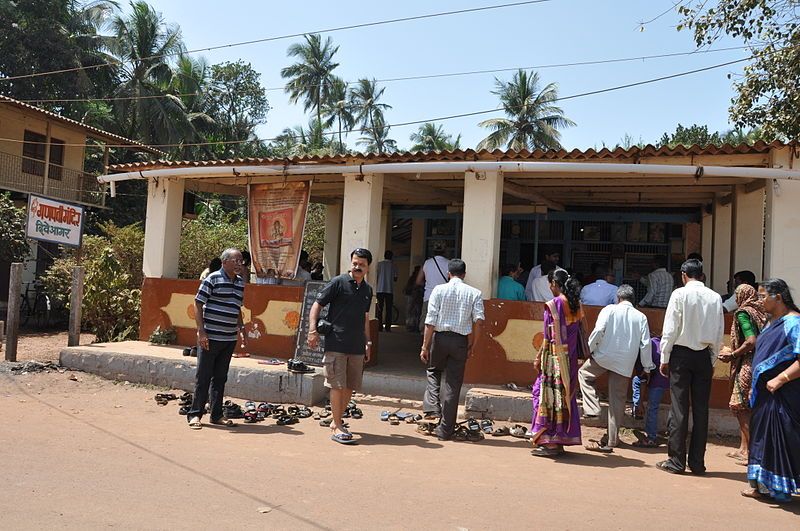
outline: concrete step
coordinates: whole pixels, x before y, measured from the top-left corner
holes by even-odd
[[[109,379],[193,391],[195,386],[196,358],[182,356],[180,348],[156,346],[143,342],[113,343],[64,348],[60,354],[61,365],[70,369],[83,371]],[[319,370],[312,374],[296,374],[288,372],[285,365],[272,366],[258,364],[255,359],[239,358],[232,360],[226,385],[226,395],[239,398],[263,402],[304,404],[309,406],[322,403],[326,397],[323,374]]]

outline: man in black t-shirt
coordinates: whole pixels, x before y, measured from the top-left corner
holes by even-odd
[[[372,342],[368,340],[369,336],[369,315],[373,294],[372,287],[364,280],[372,260],[372,254],[366,249],[357,248],[351,254],[351,267],[349,272],[333,278],[319,293],[310,311],[309,322],[308,345],[313,349],[317,347],[319,340],[317,325],[321,309],[329,304],[327,319],[332,325],[333,330],[325,335],[325,350],[323,361],[326,387],[330,388],[330,399],[332,414],[332,440],[344,444],[349,444],[355,442],[350,432],[344,426],[342,416],[354,390],[358,391],[361,387],[364,362],[370,359]]]

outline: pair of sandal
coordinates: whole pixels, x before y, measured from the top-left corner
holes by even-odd
[[[331,440],[340,444],[347,445],[352,445],[357,443],[352,434],[346,431],[339,431],[338,434],[335,430],[331,435]]]
[[[186,347],[188,348],[184,348],[182,352],[183,356],[192,357],[197,357],[197,347]]]
[[[323,427],[331,427],[331,426],[333,422],[333,418],[329,416],[327,418],[323,418],[319,421],[319,425]],[[345,422],[342,425],[343,427],[348,428],[349,424]]]
[[[382,421],[386,421],[393,425],[398,425],[402,422],[405,422],[409,424],[413,424],[423,420],[425,418],[421,415],[408,412],[400,412],[398,411],[390,413],[389,411],[383,411],[380,417]],[[429,422],[434,420],[438,423],[439,417],[432,417],[426,421]]]
[[[310,373],[314,373],[316,370],[306,365],[304,362],[295,360],[287,360],[287,370],[290,372],[300,374]]]
[[[229,400],[228,400],[223,403],[223,414],[225,418],[232,419],[244,419],[244,411],[241,406]]]
[[[359,419],[363,418],[363,411],[357,407],[356,402],[350,401],[347,406],[342,416],[344,418],[350,418]]]
[[[154,398],[156,402],[159,406],[163,406],[167,405],[170,401],[179,399],[175,394],[167,393],[157,393]]]
[[[484,439],[484,435],[480,424],[475,418],[468,418],[468,419],[457,424],[455,429],[452,435],[452,439],[458,441],[478,442]]]
[[[531,456],[542,457],[557,457],[565,454],[564,447],[560,445],[556,447],[538,446],[534,447],[531,451]]]
[[[608,440],[605,435],[601,440],[589,439],[588,443],[584,446],[587,450],[600,453],[613,453],[613,447],[608,445]]]
[[[658,442],[654,439],[645,438],[636,441],[631,445],[638,448],[656,448],[659,446]]]

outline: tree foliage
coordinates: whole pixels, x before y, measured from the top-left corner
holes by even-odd
[[[0,261],[15,262],[22,262],[30,252],[30,248],[25,233],[26,216],[24,208],[17,208],[11,200],[9,193],[2,193],[0,196]]]
[[[800,5],[797,0],[720,0],[714,3],[702,2],[678,7],[684,19],[678,29],[688,29],[693,31],[697,46],[711,45],[725,35],[740,39],[749,46],[752,60],[744,69],[744,75],[733,84],[738,95],[731,101],[730,116],[738,127],[762,127],[766,136],[792,138],[800,137],[800,84]]]
[[[499,97],[506,117],[487,119],[478,125],[493,131],[477,145],[477,149],[496,149],[504,146],[512,150],[561,149],[559,129],[574,126],[574,122],[565,117],[561,108],[555,105],[558,98],[557,86],[554,82],[540,88],[540,79],[538,73],[529,74],[526,70],[518,70],[513,76],[511,81],[495,80],[496,88],[492,93]]]
[[[200,273],[205,269],[212,258],[217,257],[227,248],[234,247],[242,250],[248,248],[248,230],[246,218],[239,211],[226,212],[217,198],[207,202],[205,208],[201,208],[197,219],[184,221],[181,235],[179,265],[179,277],[184,278],[199,278]]]
[[[411,146],[410,151],[422,151],[426,152],[435,151],[452,151],[460,148],[460,133],[453,142],[452,135],[445,133],[442,126],[430,122],[421,125],[418,130],[410,135],[410,139],[414,144]]]
[[[297,62],[281,70],[281,76],[288,80],[285,89],[290,96],[290,100],[293,104],[303,99],[304,110],[314,110],[317,122],[321,123],[322,106],[330,99],[332,72],[340,65],[333,60],[339,48],[333,45],[331,37],[327,37],[323,40],[319,34],[304,35],[305,43],[294,43],[287,50],[287,57],[297,58]]]
[[[758,128],[747,130],[737,128],[722,132],[710,132],[707,125],[700,125],[694,124],[688,127],[678,124],[674,133],[665,132],[656,144],[657,147],[666,146],[673,148],[680,145],[687,147],[695,145],[702,147],[710,145],[720,146],[724,144],[738,145],[743,144],[752,144],[759,140],[770,141],[775,139],[765,135],[764,131]]]

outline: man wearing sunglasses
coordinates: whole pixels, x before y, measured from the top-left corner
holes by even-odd
[[[319,293],[309,313],[308,346],[313,349],[319,345],[318,321],[322,308],[328,306],[327,320],[332,326],[325,336],[325,351],[323,360],[325,384],[330,390],[332,441],[343,444],[353,444],[355,440],[343,422],[342,417],[353,392],[361,389],[364,363],[370,359],[372,343],[369,339],[369,312],[373,296],[372,287],[364,280],[372,261],[372,254],[368,249],[357,248],[350,254],[351,266],[349,271],[332,279]]]
[[[224,417],[222,405],[225,385],[232,355],[236,345],[237,335],[241,337],[242,345],[246,343],[241,312],[243,302],[244,282],[239,273],[242,269],[244,262],[241,251],[231,248],[224,251],[221,255],[222,268],[210,274],[202,281],[195,298],[195,318],[197,327],[198,347],[198,357],[196,373],[196,384],[191,408],[187,416],[190,429],[202,429],[201,419],[205,411],[206,402],[210,400],[211,423],[224,426],[232,426],[234,422]]]

